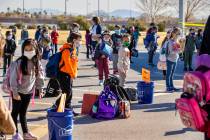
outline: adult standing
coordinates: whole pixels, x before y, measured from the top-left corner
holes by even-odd
[[[184,71],[189,71],[187,70],[192,71],[193,71],[192,64],[193,55],[195,50],[196,45],[195,36],[195,31],[192,27],[189,31],[189,35],[187,36],[186,37],[186,42],[184,50]]]
[[[168,43],[169,43],[166,48],[166,63],[167,67],[166,78],[166,89],[167,87],[166,91],[169,92],[178,91],[178,89],[174,87],[173,80],[173,78],[176,67],[179,56],[179,53],[181,49],[180,46],[177,41],[178,39],[179,34],[180,36],[180,30],[178,28],[174,28],[172,32],[171,33],[170,39],[169,39]]]
[[[91,43],[93,55],[94,56],[95,51],[97,43],[98,37],[101,37],[102,32],[102,28],[100,24],[100,20],[99,17],[93,17],[92,20],[93,25],[92,26],[90,30],[91,34]],[[96,68],[96,64],[95,62],[95,66]]]

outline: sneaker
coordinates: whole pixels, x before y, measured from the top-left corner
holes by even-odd
[[[180,91],[180,89],[173,87],[172,90],[176,92]]]
[[[99,86],[103,86],[103,80],[100,80],[99,82]]]
[[[24,133],[23,136],[24,140],[37,140],[38,138],[32,134],[30,133]]]
[[[167,87],[166,92],[170,93],[174,93],[173,92],[172,88],[168,88]]]
[[[189,68],[189,71],[193,71],[193,69],[191,68]]]
[[[16,133],[16,134],[12,136],[12,140],[23,140],[23,137],[18,133]]]

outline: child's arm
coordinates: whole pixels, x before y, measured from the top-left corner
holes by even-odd
[[[10,77],[9,82],[11,83],[9,83],[14,97],[15,96],[19,96],[18,91],[18,70],[19,66],[18,62],[13,62],[11,63],[15,63],[10,65],[15,65],[14,68],[14,70],[11,70],[10,68]]]

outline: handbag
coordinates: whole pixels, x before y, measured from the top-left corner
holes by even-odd
[[[157,68],[160,70],[166,70],[167,69],[166,62],[163,61],[159,61],[157,65]]]

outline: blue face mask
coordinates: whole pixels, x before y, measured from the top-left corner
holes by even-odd
[[[118,36],[119,35],[121,34],[120,30],[115,30],[115,32]]]

